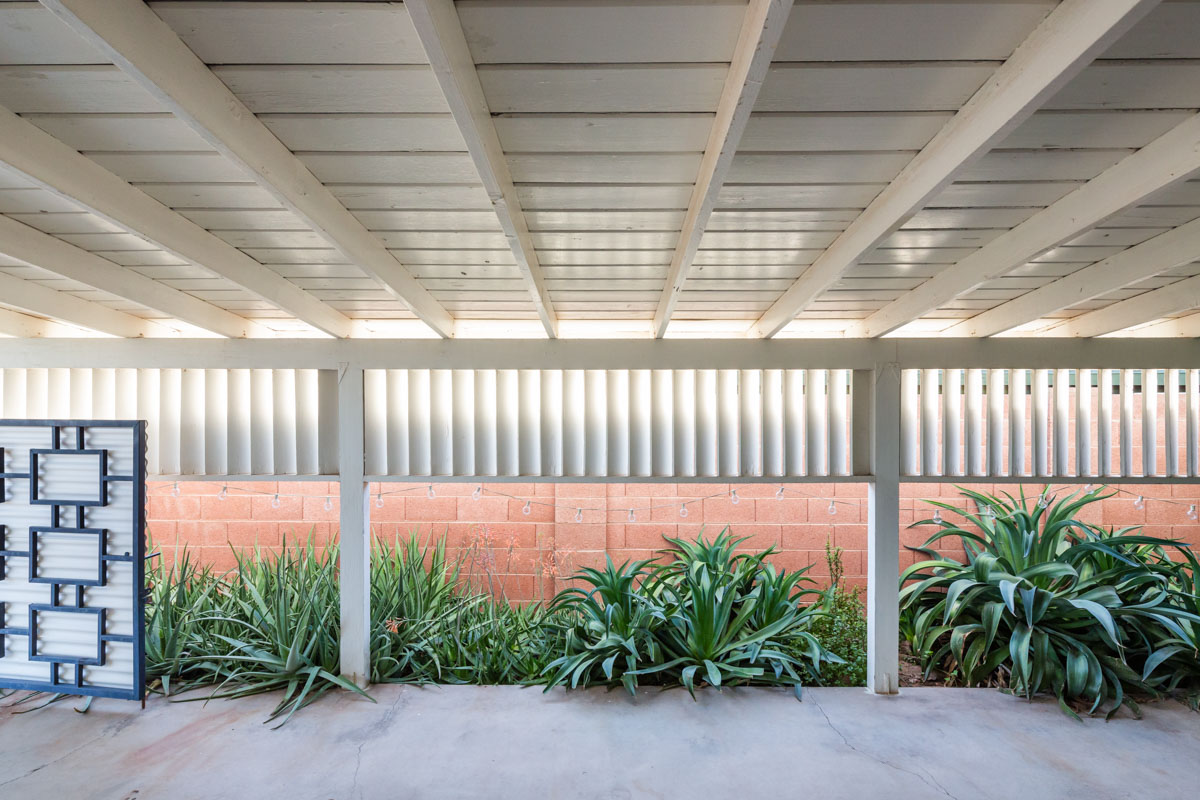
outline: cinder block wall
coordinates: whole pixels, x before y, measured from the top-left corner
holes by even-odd
[[[782,499],[776,498],[777,484],[681,484],[485,483],[480,498],[472,498],[478,483],[434,483],[434,497],[428,497],[428,486],[391,483],[371,487],[372,530],[379,540],[445,536],[453,553],[463,555],[479,577],[488,572],[511,600],[532,600],[550,595],[580,566],[602,566],[606,552],[616,561],[648,557],[665,544],[663,536],[694,538],[703,530],[712,536],[727,524],[734,535],[748,537],[745,548],[776,548],[775,563],[789,569],[811,566],[810,574],[820,581],[828,575],[823,552],[827,541],[841,549],[848,583],[865,587],[866,557],[866,484],[790,484]],[[168,560],[184,545],[202,560],[224,570],[234,565],[233,549],[276,549],[285,541],[313,539],[319,548],[336,539],[338,513],[337,484],[309,482],[231,482],[224,498],[217,482],[179,482],[176,497],[173,482],[150,484],[150,532],[154,545]],[[1200,485],[1130,485],[1122,487],[1146,497],[1144,508],[1136,509],[1133,496],[1120,495],[1093,505],[1086,518],[1105,526],[1141,525],[1147,535],[1179,538],[1200,546],[1200,526],[1187,518],[1187,503],[1200,503]],[[901,526],[932,516],[933,508],[922,498],[932,498],[966,506],[953,484],[908,484],[902,485]],[[923,544],[931,528],[901,529],[902,545]],[[1015,486],[974,485],[982,491],[1017,491]],[[917,554],[903,552],[901,566],[910,565]],[[728,491],[736,488],[740,502],[733,504]],[[1026,493],[1037,494],[1042,485],[1029,484]],[[682,518],[678,507],[687,500],[688,514]],[[829,514],[830,499],[836,500],[836,514]],[[633,523],[627,518],[630,507],[637,509]],[[1180,504],[1154,502],[1161,497]],[[531,500],[527,515],[524,500]]]

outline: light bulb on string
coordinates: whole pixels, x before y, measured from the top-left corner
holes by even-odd
[[[472,492],[472,499],[476,501],[480,499],[482,492],[482,485],[480,485]]]
[[[776,492],[776,499],[783,499],[785,490],[781,485]]]
[[[686,518],[688,515],[688,511],[686,503],[681,503],[679,510],[679,516]]]
[[[1039,509],[1046,509],[1048,505],[1048,500],[1046,494],[1042,493],[1039,498],[1037,505]]]
[[[226,499],[228,494],[228,485],[223,485],[221,490],[218,495],[218,499],[222,500]]]
[[[179,497],[181,493],[178,481],[173,484],[172,495],[176,497]]]
[[[527,500],[524,505],[521,512],[525,515],[530,515],[531,511],[531,501]]]
[[[376,507],[381,508],[384,506],[384,502],[381,491],[380,489],[377,493],[376,503],[375,501]]]
[[[1198,513],[1196,504],[1190,504],[1187,514],[1188,518],[1193,521],[1197,521],[1200,517]]]
[[[737,494],[736,490],[731,490],[730,495],[730,499],[732,504],[736,505],[740,502],[740,498]]]
[[[827,511],[829,515],[836,515],[837,511],[836,502],[831,499],[828,507]]]
[[[1134,502],[1134,507],[1139,510],[1144,509],[1145,505],[1144,496],[1138,496]]]
[[[1093,491],[1093,485],[1089,483],[1084,486],[1084,494],[1091,494]]]
[[[271,503],[272,508],[279,508],[281,504],[279,494],[276,493],[273,497]]]
[[[582,522],[583,517],[581,508],[577,508],[575,514],[574,521],[578,523]]]
[[[629,508],[628,513],[627,520],[632,523],[636,521],[635,511],[633,508]]]
[[[332,510],[333,506],[332,500],[332,496],[326,496],[324,504],[324,510],[328,511]]]
[[[933,522],[940,525],[943,521],[941,514],[940,509],[935,509],[932,519]]]
[[[432,484],[429,484],[427,491],[427,496],[431,499],[435,497],[435,492],[434,488]]]

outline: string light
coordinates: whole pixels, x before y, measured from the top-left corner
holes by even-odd
[[[1188,518],[1194,521],[1200,520],[1200,515],[1197,511],[1197,505],[1193,503],[1189,507],[1187,514]]]
[[[1044,491],[1039,497],[1037,505],[1039,509],[1046,509],[1048,506],[1048,501],[1047,496]]]
[[[324,509],[329,512],[333,507],[332,496],[326,496],[324,504]]]
[[[172,493],[173,496],[178,497],[180,496],[181,492],[178,481],[176,481],[173,486]]]
[[[828,507],[827,511],[829,515],[836,515],[837,511],[836,502],[831,499]]]
[[[628,511],[628,522],[632,523],[636,521],[635,512],[631,506]]]
[[[219,500],[226,500],[228,493],[228,485],[223,485],[221,490],[218,495]]]
[[[679,510],[679,516],[685,518],[688,516],[688,511],[686,503],[681,503]]]
[[[480,499],[482,492],[482,485],[478,485],[472,494],[472,499],[476,501]]]
[[[1084,486],[1084,494],[1091,494],[1093,491],[1093,485],[1089,483]]]
[[[526,501],[522,509],[522,513],[525,515],[530,515],[531,511],[531,501],[527,500]]]
[[[1134,507],[1139,510],[1144,509],[1145,505],[1144,497],[1139,495],[1134,502]]]
[[[435,492],[434,488],[432,484],[429,484],[427,492],[427,496],[431,499],[435,497]]]
[[[277,492],[273,497],[270,505],[274,508],[279,508],[281,504],[280,498]]]
[[[730,497],[731,503],[735,505],[739,504],[740,499],[737,493],[736,489],[730,491]]]
[[[943,521],[941,514],[940,509],[935,509],[934,514],[932,519],[933,523],[941,525]]]
[[[775,495],[776,499],[782,500],[784,496],[784,487],[780,486],[777,491]]]
[[[382,508],[384,505],[384,503],[381,489],[377,491],[377,496],[375,504],[377,508]]]
[[[575,519],[574,517],[576,523],[582,522],[583,516],[582,512],[582,508],[577,508],[575,515]]]

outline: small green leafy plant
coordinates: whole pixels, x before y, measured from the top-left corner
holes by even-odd
[[[821,602],[823,614],[815,616],[810,630],[825,648],[839,655],[842,661],[826,664],[820,673],[814,673],[811,679],[827,686],[865,686],[867,663],[867,629],[864,605],[859,588],[849,589],[845,584],[841,550],[826,542],[826,560],[830,574],[830,584]]]
[[[930,557],[906,570],[901,577],[902,628],[927,674],[938,668],[962,686],[993,685],[1027,698],[1043,692],[1054,695],[1067,713],[1104,711],[1111,717],[1123,704],[1138,712],[1132,693],[1150,696],[1196,687],[1197,632],[1200,625],[1196,596],[1195,557],[1179,542],[1141,535],[1131,528],[1109,531],[1079,519],[1084,507],[1109,495],[1077,492],[1055,502],[1043,493],[1035,504],[1022,495],[998,497],[969,490],[960,491],[977,506],[975,514],[932,500],[942,513],[961,518],[960,524],[939,517],[914,523],[938,528],[919,551]],[[934,549],[943,540],[956,541],[966,553],[965,564]],[[1183,561],[1173,561],[1170,554],[1183,554]]]

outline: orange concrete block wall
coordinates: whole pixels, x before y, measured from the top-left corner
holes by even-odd
[[[485,483],[480,498],[473,497],[478,483],[436,483],[429,498],[427,485],[390,483],[371,486],[372,531],[377,539],[392,541],[416,533],[424,537],[446,536],[452,553],[467,557],[477,575],[489,571],[511,600],[538,599],[552,594],[580,566],[601,566],[607,553],[616,561],[649,557],[665,544],[663,536],[694,538],[704,529],[711,536],[727,525],[735,536],[747,537],[746,548],[776,548],[774,563],[789,570],[807,566],[818,581],[828,575],[823,551],[827,542],[841,549],[848,583],[866,586],[866,484],[788,484],[783,499],[776,496],[778,484],[546,483]],[[275,549],[285,542],[311,539],[322,549],[337,538],[338,503],[336,482],[231,482],[223,498],[221,482],[180,482],[149,485],[149,529],[154,546],[169,560],[184,545],[201,560],[223,570],[235,564],[233,550]],[[1200,502],[1200,485],[1130,485],[1123,488],[1146,497],[1143,509],[1135,507],[1133,496],[1121,494],[1091,506],[1085,518],[1105,526],[1142,526],[1145,534],[1200,543],[1200,525],[1187,518],[1188,504]],[[901,504],[901,545],[923,544],[931,529],[905,527],[934,513],[926,497],[965,505],[952,484],[903,484]],[[987,492],[1017,488],[983,483],[974,487]],[[902,551],[901,566],[911,565],[917,554]],[[731,502],[730,490],[737,489],[738,503]],[[680,504],[686,504],[687,516],[680,516]],[[832,499],[837,513],[828,513]]]

